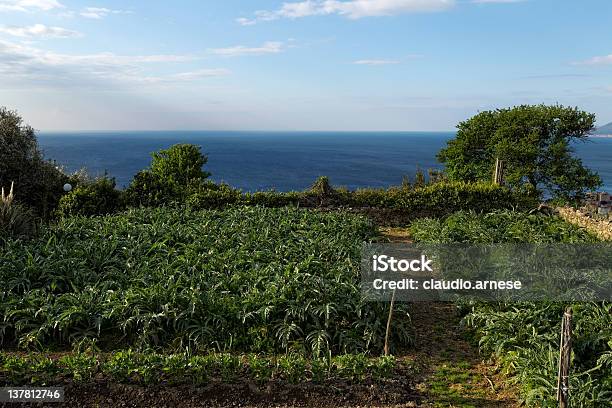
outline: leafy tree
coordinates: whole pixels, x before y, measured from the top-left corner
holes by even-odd
[[[16,200],[33,208],[39,216],[46,217],[53,212],[63,193],[63,184],[70,180],[54,163],[44,160],[38,146],[35,132],[33,128],[23,123],[23,119],[15,112],[0,106],[0,185],[9,188],[13,182]]]
[[[207,157],[200,152],[200,147],[190,144],[177,144],[165,150],[161,150],[152,154],[151,172],[162,181],[172,184],[178,184],[186,186],[191,182],[195,180],[203,180],[211,175],[201,169],[207,162]]]
[[[583,194],[585,190],[592,190],[601,185],[601,178],[582,164],[581,160],[573,156],[572,143],[576,141],[586,141],[590,133],[594,128],[595,116],[579,109],[557,105],[552,106],[540,105],[523,105],[515,107],[482,112],[459,124],[456,138],[448,142],[447,147],[439,152],[438,159],[446,165],[446,171],[450,180],[477,181],[487,181],[491,179],[496,157],[504,161],[504,180],[511,188],[522,188],[528,186],[541,192],[546,191],[557,197],[567,198]]]
[[[136,174],[125,195],[126,202],[135,206],[154,206],[168,204],[175,202],[184,202],[193,191],[200,190],[208,185],[204,180],[210,176],[210,173],[203,171],[202,167],[207,163],[207,157],[201,153],[200,147],[189,144],[178,144],[167,149],[152,153],[152,162],[149,169],[145,169]]]

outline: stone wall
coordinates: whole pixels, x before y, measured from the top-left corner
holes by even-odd
[[[560,216],[566,221],[584,228],[601,239],[608,241],[612,241],[612,221],[608,219],[596,219],[576,209],[568,207],[562,207],[557,209]]]

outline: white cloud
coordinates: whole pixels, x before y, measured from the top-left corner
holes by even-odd
[[[171,75],[167,77],[167,80],[176,81],[193,81],[206,78],[213,77],[225,76],[231,74],[230,70],[224,69],[201,69],[195,71],[183,72]]]
[[[497,4],[506,3],[517,3],[527,1],[525,0],[473,0],[470,2],[477,4],[490,4],[499,3]]]
[[[399,64],[400,62],[401,61],[393,60],[369,59],[370,60],[358,60],[353,62],[353,64],[360,65],[366,65],[373,66],[386,65]]]
[[[80,55],[57,53],[28,46],[0,40],[0,77],[10,78],[14,81],[26,84],[47,85],[55,87],[87,86],[100,87],[105,87],[112,83],[120,83],[124,85],[143,83],[169,83],[195,81],[210,77],[224,76],[230,74],[229,70],[218,68],[203,68],[198,70],[161,75],[151,75],[146,73],[145,66],[149,64],[183,62],[194,61],[199,58],[189,55],[119,55],[112,53],[101,53]]]
[[[270,54],[276,54],[284,51],[283,42],[267,42],[258,47],[236,46],[225,48],[218,48],[208,50],[213,54],[227,57],[248,56],[254,56]]]
[[[81,36],[80,33],[60,27],[48,26],[41,24],[37,24],[30,26],[0,26],[0,33],[4,33],[12,36],[30,38],[34,37],[41,38],[68,38]]]
[[[39,10],[46,11],[58,8],[63,8],[64,6],[56,0],[0,0],[0,12],[5,11],[13,11],[28,12],[35,11]]]
[[[612,64],[612,54],[604,56],[596,56],[590,59],[583,61],[575,62],[574,65],[605,65]]]
[[[242,25],[252,25],[262,21],[270,21],[282,18],[296,19],[309,16],[338,14],[353,19],[357,19],[365,17],[388,16],[405,13],[430,12],[443,11],[452,8],[455,4],[455,0],[349,0],[345,1],[331,0],[306,0],[299,2],[286,2],[277,10],[271,11],[261,10],[256,12],[253,18],[240,17],[236,21]]]
[[[111,14],[128,14],[131,12],[123,10],[115,10],[106,8],[94,7],[88,7],[84,9],[79,13],[82,17],[93,19],[101,19],[106,17]]]

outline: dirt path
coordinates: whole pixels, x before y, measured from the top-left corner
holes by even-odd
[[[468,334],[461,326],[461,319],[452,303],[415,303],[410,306],[410,313],[415,335],[415,346],[399,354],[401,359],[412,361],[420,374],[416,381],[416,389],[421,394],[419,407],[494,407],[511,408],[520,406],[516,400],[516,389],[510,386],[504,377],[497,372],[494,365],[485,361],[479,354],[476,345],[470,343]],[[384,241],[395,243],[412,243],[408,228],[380,228],[380,231]]]
[[[499,407],[510,408],[519,406],[515,398],[516,390],[509,386],[505,378],[497,372],[495,366],[485,361],[479,354],[475,345],[471,344],[460,324],[460,317],[452,303],[417,303],[410,306],[415,333],[415,347],[405,352],[402,357],[412,359],[417,367],[421,368],[416,388],[422,396],[421,407]]]

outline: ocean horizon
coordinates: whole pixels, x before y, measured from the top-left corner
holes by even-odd
[[[81,132],[39,132],[38,136],[45,158],[53,160],[70,172],[85,168],[92,177],[106,174],[116,179],[118,187],[125,188],[137,172],[149,166],[152,152],[180,143],[191,143],[201,146],[208,159],[205,169],[212,174],[211,179],[217,182],[224,182],[243,191],[255,191],[272,190],[281,191],[302,190],[309,187],[318,176],[328,176],[333,185],[351,189],[371,187],[378,188],[401,184],[403,177],[408,176],[412,181],[418,169],[444,169],[436,159],[437,153],[456,132],[412,132],[286,131],[85,131]],[[576,145],[575,150],[586,166],[598,172],[604,184],[601,190],[612,192],[612,139],[599,137]]]

